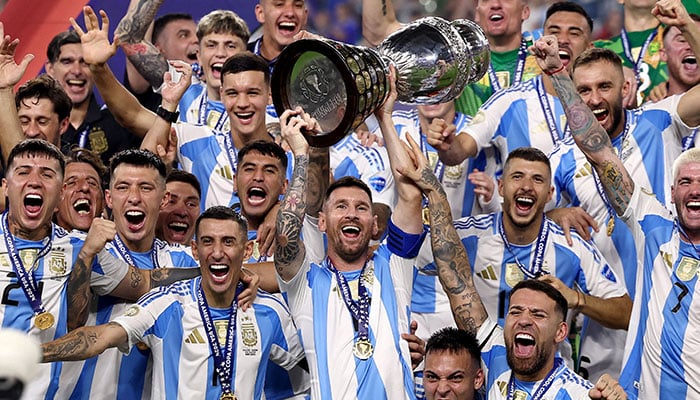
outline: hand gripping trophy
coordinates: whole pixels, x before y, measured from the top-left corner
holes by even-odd
[[[397,101],[409,104],[435,104],[452,100],[459,96],[466,85],[480,79],[488,69],[490,58],[488,42],[484,33],[476,23],[465,19],[450,22],[438,17],[426,17],[409,24],[387,37],[376,50],[370,48],[350,45],[327,39],[301,39],[287,46],[280,55],[272,76],[272,97],[278,116],[285,110],[300,106],[320,123],[322,133],[305,136],[312,146],[325,147],[333,145],[358,126],[383,103],[388,94],[389,87],[388,76],[390,63],[395,66],[397,73]]]

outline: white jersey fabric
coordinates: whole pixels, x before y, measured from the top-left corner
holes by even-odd
[[[12,328],[25,332],[44,344],[67,334],[67,283],[74,264],[85,239],[85,234],[78,231],[69,232],[52,223],[53,231],[51,245],[46,256],[36,259],[46,241],[28,241],[15,237],[14,241],[26,270],[28,267],[40,293],[42,306],[55,317],[55,324],[47,330],[40,330],[34,326],[34,313],[13,269],[5,243],[4,232],[0,229],[0,288],[2,292],[2,300],[0,304],[0,318],[3,328]],[[69,397],[70,393],[65,387],[71,385],[81,368],[83,362],[53,362],[39,365],[37,375],[26,388],[23,399],[63,399]],[[101,295],[106,295],[116,288],[127,273],[128,266],[102,251],[93,263],[90,284],[93,291]]]
[[[153,351],[153,382],[151,395],[152,399],[193,399],[197,398],[218,399],[221,393],[219,379],[214,369],[213,359],[197,302],[197,295],[201,282],[200,277],[187,281],[183,281],[151,291],[114,321],[123,327],[128,335],[128,344],[119,349],[127,353],[137,342],[145,342]],[[237,309],[232,379],[233,392],[241,399],[262,399],[267,359],[272,360],[289,370],[301,361],[304,355],[297,336],[295,327],[285,305],[265,292],[259,291],[252,307],[245,311]],[[230,309],[209,308],[220,342],[225,341]]]
[[[325,400],[354,398],[363,399],[416,399],[408,343],[400,338],[400,333],[409,333],[409,311],[413,274],[413,260],[400,257],[392,252],[386,244],[382,244],[373,254],[366,266],[363,278],[368,285],[371,298],[369,314],[369,337],[374,349],[373,355],[367,360],[357,359],[353,354],[353,348],[357,334],[354,328],[353,319],[340,294],[336,278],[329,268],[327,260],[319,264],[310,262],[307,258],[297,273],[288,283],[278,278],[282,292],[286,295],[292,315],[300,331],[310,369],[312,398]],[[356,298],[360,271],[342,272]]]
[[[700,256],[692,244],[682,240],[678,224],[670,212],[650,192],[637,184],[627,209],[622,217],[632,230],[640,259],[640,271],[637,277],[636,291],[625,350],[625,362],[620,378],[620,383],[631,398],[649,400],[673,398],[700,399],[700,370],[697,366],[700,343],[697,333],[700,328],[700,312],[698,276]]]
[[[180,121],[200,125],[205,125],[218,132],[228,132],[230,129],[230,123],[228,115],[221,101],[209,99],[207,95],[207,90],[206,83],[202,82],[197,84],[192,84],[183,95],[179,103],[178,107],[180,111]]]
[[[96,399],[150,399],[151,367],[150,358],[151,352],[146,346],[139,346],[132,349],[129,355],[125,356],[115,348],[106,349],[102,354],[84,361],[83,367],[70,398],[79,399],[85,398]],[[198,268],[199,264],[194,259],[191,254],[190,248],[178,245],[171,245],[161,239],[155,239],[152,250],[145,252],[130,252],[137,268],[148,270],[167,267]],[[105,324],[124,313],[133,303],[110,296],[101,296],[96,299],[97,305],[96,309],[90,311],[86,325],[91,326]],[[110,243],[106,247],[110,254],[126,263],[128,261],[116,250],[116,246]],[[152,251],[156,251],[157,265],[153,264]]]
[[[512,377],[511,369],[508,365],[505,345],[502,328],[488,318],[477,331],[477,339],[482,348],[482,359],[484,368],[487,396],[488,400],[509,399],[508,390],[512,378],[514,382],[515,399],[531,400],[545,380],[533,382],[525,382]],[[549,388],[540,398],[550,400],[569,400],[588,399],[588,392],[593,386],[590,382],[584,379],[568,368],[561,358],[556,357],[555,362],[555,370],[553,380]]]

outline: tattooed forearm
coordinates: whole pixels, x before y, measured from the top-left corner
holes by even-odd
[[[440,281],[449,298],[454,317],[460,328],[469,330],[475,333],[487,318],[487,314],[474,285],[470,263],[465,249],[454,227],[450,207],[445,196],[438,191],[432,191],[429,195],[429,209],[431,232],[431,242],[434,260],[437,267]]]
[[[605,189],[609,201],[618,214],[622,214],[629,203],[634,187],[634,183],[622,162],[615,153],[609,135],[596,119],[593,113],[578,94],[571,79],[567,74],[559,73],[550,77],[562,103],[573,138],[577,145],[586,156],[595,169]]]
[[[278,273],[282,279],[287,280],[295,275],[301,264],[301,260],[304,255],[304,248],[300,238],[300,234],[304,216],[307,208],[306,199],[306,184],[309,165],[309,158],[308,154],[296,155],[292,182],[279,210],[276,225],[276,245],[274,262]]]
[[[115,35],[123,43],[136,43],[145,39],[145,35],[151,23],[153,22],[158,9],[164,0],[140,0],[135,7],[131,8],[120,22],[115,31]]]
[[[121,46],[130,61],[138,71],[149,83],[152,87],[157,88],[161,86],[164,80],[163,76],[168,69],[168,63],[164,56],[150,43],[142,44],[124,44]]]
[[[67,330],[71,331],[80,327],[86,323],[88,315],[91,295],[90,286],[90,277],[91,269],[83,259],[79,257],[76,262],[71,271],[69,279],[67,283],[67,296],[68,300],[67,311]]]
[[[43,362],[66,361],[71,361],[84,360],[102,352],[104,349],[98,350],[96,346],[98,336],[93,327],[83,327],[68,334],[56,340],[42,345],[43,357]]]
[[[329,151],[328,148],[318,148],[312,147],[310,150],[307,189],[306,187],[307,197],[307,209],[306,213],[312,216],[316,217],[321,209],[325,193],[329,185],[330,171]]]
[[[443,187],[441,183],[433,172],[430,168],[426,166],[426,167],[421,170],[421,178],[424,183],[424,187],[426,187],[437,192],[441,196],[446,198],[446,194]]]
[[[150,288],[152,288],[169,285],[178,281],[183,280],[191,279],[200,275],[201,273],[200,268],[157,268],[150,271]]]

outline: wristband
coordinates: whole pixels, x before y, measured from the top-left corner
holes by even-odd
[[[549,72],[545,70],[543,71],[546,75],[550,76],[560,72],[564,70],[565,68],[566,67],[562,64],[560,67],[553,71]]]
[[[161,118],[171,123],[176,123],[178,119],[179,115],[179,111],[171,112],[165,109],[160,105],[157,108],[155,113]]]

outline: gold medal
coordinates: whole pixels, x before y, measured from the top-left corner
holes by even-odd
[[[54,316],[50,313],[45,311],[36,315],[35,319],[34,324],[38,329],[43,330],[49,329],[53,326],[55,321]]]
[[[423,209],[422,207],[422,216],[423,224],[426,225],[430,225],[430,216],[429,209],[428,207],[424,207]]]
[[[369,359],[373,353],[373,347],[369,340],[365,339],[361,339],[354,343],[353,353],[358,359],[365,360]]]
[[[222,393],[220,396],[220,400],[236,400],[237,398],[235,394],[231,393]]]
[[[615,220],[614,216],[610,216],[607,225],[607,234],[610,238],[611,237],[615,226]]]

